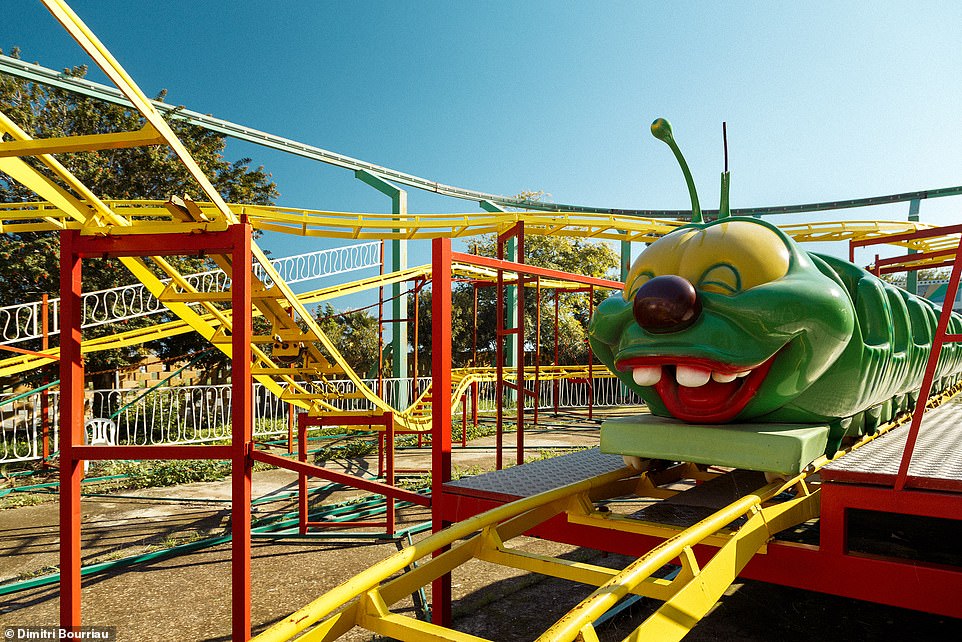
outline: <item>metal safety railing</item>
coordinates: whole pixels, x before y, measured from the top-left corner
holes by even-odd
[[[271,263],[286,283],[292,284],[379,266],[380,262],[380,242],[369,242],[273,259]],[[82,327],[87,328],[161,313],[167,309],[163,303],[151,294],[142,283],[83,293],[82,302]],[[0,346],[41,338],[43,331],[43,301],[0,307]],[[186,281],[199,292],[229,292],[231,279],[220,269],[185,275]],[[59,298],[50,298],[47,304],[48,335],[52,336],[60,333]],[[269,288],[274,283],[259,264],[254,272]]]
[[[145,393],[144,388],[95,390],[87,392],[88,417],[112,418],[118,427],[117,443],[142,445],[210,443],[230,438],[231,386],[223,385],[161,387]],[[38,392],[10,403],[15,394],[0,394],[0,464],[42,459],[43,414],[41,394]],[[560,409],[584,408],[588,403],[590,394],[595,407],[614,407],[641,404],[641,400],[623,387],[616,378],[599,375],[590,384],[565,379],[540,382],[539,405],[545,409],[554,407],[556,397]],[[254,434],[256,438],[286,437],[291,413],[299,410],[282,401],[263,386],[254,384]],[[396,400],[402,387],[409,391],[408,398],[414,398],[429,387],[431,378],[418,379],[416,395],[411,393],[412,379],[363,380],[370,388],[381,390],[385,401]],[[329,382],[340,395],[329,400],[339,411],[373,410],[368,399],[349,396],[357,390],[351,380],[343,379]],[[47,420],[51,453],[59,446],[59,391],[50,390]],[[493,382],[478,383],[478,410],[482,413],[495,411],[495,387]],[[526,407],[534,407],[534,398],[526,397]],[[461,404],[452,409],[457,417],[461,411]],[[505,399],[505,403],[515,408],[513,399]]]

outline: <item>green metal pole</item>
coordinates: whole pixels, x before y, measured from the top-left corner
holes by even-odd
[[[402,283],[394,283],[392,287],[392,338],[391,342],[392,356],[392,378],[403,380],[408,376],[408,303],[407,296],[402,294]],[[407,214],[407,192],[367,170],[355,170],[355,177],[370,186],[391,198],[392,202],[392,213],[402,220]],[[391,243],[391,271],[398,272],[408,267],[408,242],[395,238]],[[395,407],[404,410],[409,404],[408,388],[399,385]],[[417,382],[413,382],[413,387],[416,391]]]
[[[631,264],[631,241],[625,240],[620,242],[620,273],[621,281],[625,283]]]
[[[906,277],[906,290],[913,295],[918,295],[917,271],[908,271]],[[920,199],[912,199],[910,203],[908,218],[909,222],[918,222],[920,219],[919,210],[920,212]],[[914,254],[918,251],[910,249],[908,254]]]

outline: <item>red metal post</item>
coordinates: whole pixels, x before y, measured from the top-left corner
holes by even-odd
[[[537,427],[539,416],[540,386],[541,334],[541,288],[540,275],[536,279],[536,317],[535,340],[534,363],[534,395],[533,424]]]
[[[554,366],[560,365],[559,352],[559,324],[560,302],[560,290],[556,288],[554,294],[555,294],[554,323]],[[555,379],[553,386],[553,391],[554,413],[556,417],[559,411],[560,395],[560,381]]]
[[[387,466],[386,469],[386,483],[390,486],[395,486],[395,425],[392,413],[390,414],[384,432],[387,444],[386,453]],[[395,531],[396,515],[396,499],[392,496],[386,496],[385,500],[386,520],[385,526],[387,535],[393,535]]]
[[[445,527],[443,516],[444,484],[451,479],[451,367],[452,347],[451,324],[451,239],[435,239],[432,243],[432,395],[433,399],[432,416],[432,520],[434,533]],[[432,586],[433,622],[443,626],[451,623],[451,575],[447,574],[434,581]]]
[[[517,281],[516,312],[517,316],[516,327],[516,423],[516,464],[521,465],[524,461],[524,413],[527,389],[525,383],[525,353],[524,349],[525,327],[524,319],[525,278],[522,273],[517,273]],[[517,263],[523,264],[525,256],[524,243],[524,222],[518,222],[512,234],[516,237],[517,257]]]
[[[41,392],[42,461],[41,465],[43,469],[47,469],[50,465],[48,459],[51,453],[50,442],[49,399],[49,390],[45,387]],[[41,351],[47,350],[49,346],[49,298],[47,293],[43,293],[41,303],[42,328],[41,347]],[[43,381],[44,386],[49,383],[49,370],[45,366],[43,369],[44,374]]]
[[[590,343],[586,339],[588,362],[588,390],[589,394],[588,399],[589,403],[588,408],[588,419],[592,420],[593,416],[594,394],[593,363],[593,354]],[[589,319],[593,317],[594,299],[594,286],[590,285],[588,289],[589,303]]]
[[[308,480],[307,473],[303,471],[298,471],[298,513],[299,533],[303,535],[307,533],[308,511]],[[298,461],[305,463],[307,462],[307,427],[309,416],[305,413],[298,416]]]
[[[252,331],[251,271],[252,267],[251,240],[251,228],[245,221],[231,227],[233,239],[231,284],[232,314],[232,481],[232,638],[235,642],[249,640],[251,636],[251,494],[253,461],[251,454],[253,444],[251,351]]]
[[[60,625],[67,629],[81,626],[81,498],[82,464],[75,456],[73,448],[82,444],[84,425],[84,369],[81,353],[81,273],[81,259],[74,249],[79,231],[66,231],[61,233],[61,253],[60,262],[61,296],[60,310],[61,316],[60,369],[61,386],[60,417]]]
[[[504,372],[504,357],[503,338],[505,333],[504,322],[504,280],[503,269],[499,267],[497,271],[497,282],[495,307],[496,313],[495,352],[495,365],[496,369],[495,390],[496,422],[496,469],[500,470],[503,466],[503,432]],[[504,259],[504,247],[499,238],[497,246],[497,253],[499,261]]]

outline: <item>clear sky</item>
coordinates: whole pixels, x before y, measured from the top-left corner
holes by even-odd
[[[682,176],[669,150],[647,132],[655,117],[668,117],[692,169],[704,208],[717,207],[722,155],[721,122],[728,121],[733,208],[864,197],[962,184],[961,4],[944,2],[666,3],[642,2],[299,2],[76,0],[70,3],[149,96],[168,88],[168,102],[444,183],[507,195],[542,189],[556,202],[630,208],[687,208],[688,198]],[[354,173],[241,143],[230,144],[229,156],[249,156],[272,172],[282,194],[278,204],[327,210],[390,211],[387,199],[353,178]],[[57,69],[89,62],[38,1],[7,0],[0,23],[0,48],[22,47],[24,59]],[[410,211],[478,211],[477,204],[410,191]],[[959,222],[960,198],[923,200],[922,220],[943,224]],[[819,220],[905,218],[909,205],[819,215]],[[276,256],[309,249],[304,240],[265,240]],[[422,248],[415,249],[412,263],[428,260]],[[812,215],[775,222],[816,220]]]

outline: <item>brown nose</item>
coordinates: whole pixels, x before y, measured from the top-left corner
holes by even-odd
[[[676,275],[665,275],[652,278],[640,287],[634,296],[633,313],[638,324],[647,331],[653,333],[668,333],[682,330],[693,324],[701,314],[702,306],[696,290],[688,280]]]

